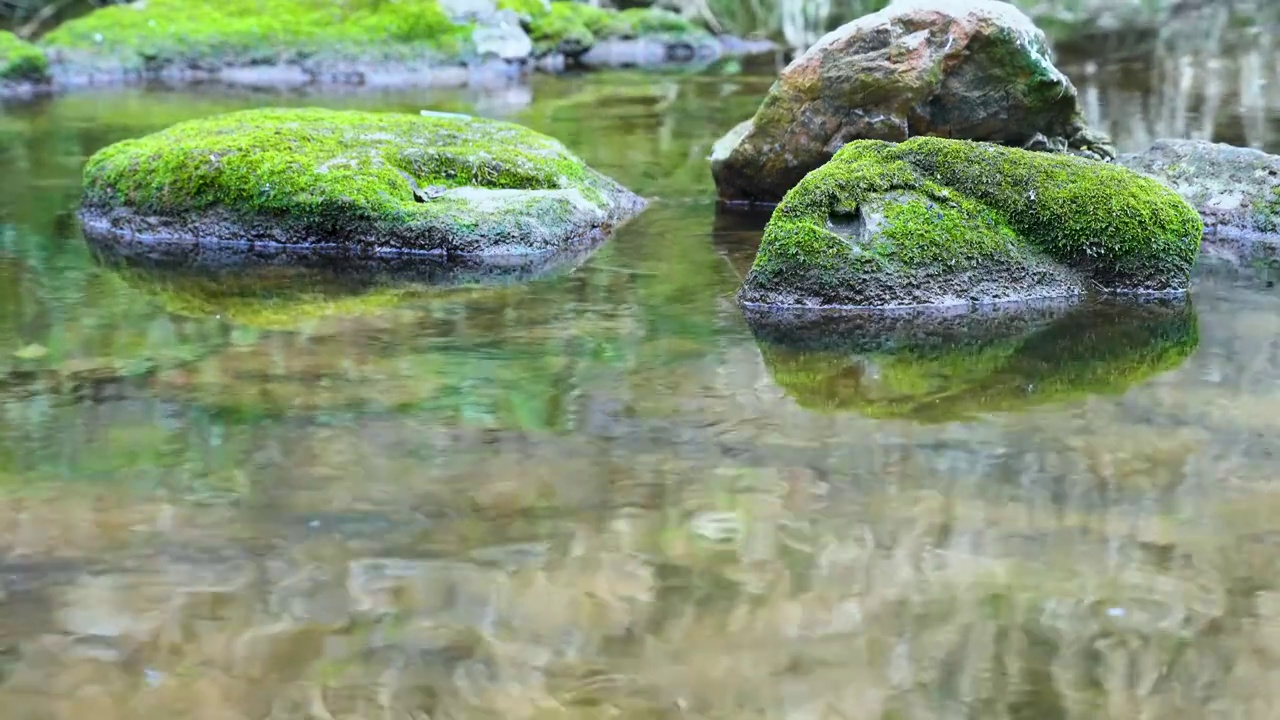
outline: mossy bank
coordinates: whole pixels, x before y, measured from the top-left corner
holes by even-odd
[[[739,296],[747,305],[841,307],[953,306],[1076,295],[1092,290],[1119,292],[1184,291],[1197,256],[1203,227],[1199,216],[1183,199],[1157,182],[1120,167],[1067,155],[1034,152],[987,143],[920,137],[897,144],[881,141],[856,141],[844,147],[830,162],[807,175],[777,206]]]
[[[219,3],[178,0],[149,0],[145,3],[108,6],[56,28],[41,40],[59,84],[74,85],[158,78],[172,81],[209,80],[248,85],[357,84],[366,85],[462,85],[507,81],[533,67],[557,68],[607,39],[650,38],[673,44],[694,42],[713,46],[713,55],[721,52],[720,42],[705,29],[664,10],[616,12],[575,3],[532,0],[402,0],[393,3],[370,0],[336,3],[319,0],[228,0]]]
[[[0,30],[0,95],[25,90],[47,85],[49,81],[49,70],[47,60],[42,50],[34,45],[19,38],[11,32]]]
[[[578,252],[595,244],[646,205],[643,199],[584,164],[557,140],[515,124],[446,113],[412,114],[269,108],[234,112],[180,123],[160,132],[108,146],[91,157],[85,168],[81,217],[90,233],[114,235],[120,242],[180,244],[249,244],[356,253],[407,251],[455,262],[505,262],[504,258]]]

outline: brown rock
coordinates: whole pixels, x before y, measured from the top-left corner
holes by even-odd
[[[898,0],[883,11],[860,18],[828,34],[784,70],[753,119],[738,126],[716,144],[710,161],[721,198],[731,201],[776,202],[807,173],[828,161],[838,149],[857,138],[898,142],[919,135],[988,141],[1032,149],[1067,150],[1097,158],[1113,158],[1109,140],[1086,129],[1072,82],[1054,66],[1044,35],[1023,13],[1007,3],[990,0]]]

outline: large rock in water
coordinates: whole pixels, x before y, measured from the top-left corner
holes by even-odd
[[[1156,181],[1115,165],[1059,154],[1039,153],[988,143],[921,137],[898,143],[859,140],[844,147],[829,163],[805,177],[776,207],[738,298],[748,305],[830,307],[954,306],[1077,295],[1095,289],[1118,292],[1175,291],[1185,289],[1198,254],[1203,226],[1197,214],[1183,199]]]
[[[192,243],[244,242],[362,252],[413,251],[459,261],[575,251],[594,243],[645,206],[641,198],[589,167],[554,139],[512,123],[441,113],[404,114],[304,109],[257,109],[183,122],[157,133],[111,145],[91,157],[84,171],[85,191],[81,214],[87,233],[106,233],[132,241]]]
[[[861,18],[830,33],[792,62],[782,73],[754,117],[735,128],[715,145],[710,162],[721,198],[731,201],[776,202],[808,172],[828,161],[844,144],[857,139],[896,141],[923,135],[986,141],[1043,150],[1072,151],[1098,158],[1113,156],[1109,139],[1086,128],[1073,84],[1053,65],[1044,34],[1014,6],[992,0],[899,0],[882,11]]]
[[[1258,150],[1199,140],[1164,139],[1156,141],[1146,152],[1120,155],[1117,162],[1131,169],[1158,179],[1176,191],[1199,211],[1206,227],[1204,242],[1206,253],[1239,262],[1272,261],[1280,258],[1280,156],[1271,155]]]

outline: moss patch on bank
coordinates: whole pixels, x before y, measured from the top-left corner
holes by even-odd
[[[91,157],[85,168],[84,210],[92,216],[123,212],[142,218],[174,221],[170,230],[197,223],[205,236],[221,240],[254,239],[289,244],[326,244],[386,247],[463,255],[505,252],[519,253],[558,250],[610,227],[640,208],[643,202],[610,179],[589,168],[555,139],[511,123],[443,113],[410,114],[268,108],[235,112],[184,122],[154,134],[108,146]]]
[[[108,6],[61,25],[43,38],[40,44],[73,60],[89,57],[113,60],[128,69],[173,65],[197,67],[285,62],[328,57],[379,59],[460,56],[467,52],[472,26],[453,23],[435,0],[402,0],[393,3],[370,0],[336,3],[319,0],[148,0],[144,3]]]
[[[0,83],[42,83],[48,81],[48,63],[43,51],[38,47],[19,38],[11,32],[0,30]]]
[[[499,0],[499,7],[512,10],[521,16],[535,45],[535,53],[541,55],[553,52],[580,54],[601,40],[614,39],[654,38],[673,41],[711,37],[710,33],[704,28],[674,12],[659,8],[637,8],[621,11],[565,0],[544,4],[539,0]]]
[[[1162,184],[1121,167],[1066,155],[1026,151],[993,144],[919,136],[898,144],[879,141],[856,141],[844,147],[829,163],[814,171],[787,194],[769,222],[759,252],[743,287],[743,300],[768,304],[771,298],[790,298],[800,305],[878,305],[858,291],[872,281],[901,285],[935,282],[940,274],[981,273],[990,269],[1027,268],[1033,273],[1057,264],[1086,277],[1095,285],[1116,291],[1184,289],[1198,253],[1203,224],[1194,209]]]

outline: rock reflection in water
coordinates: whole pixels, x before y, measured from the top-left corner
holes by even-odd
[[[169,312],[188,317],[216,316],[241,326],[272,330],[308,329],[318,320],[379,314],[447,287],[499,287],[548,278],[573,270],[587,260],[599,245],[574,248],[569,252],[487,257],[483,259],[446,260],[423,254],[359,254],[278,247],[207,245],[194,247],[185,243],[134,242],[121,236],[85,227],[85,236],[97,260],[112,269],[130,285],[159,299]]]
[[[793,314],[757,310],[747,314],[774,380],[803,407],[833,410],[856,410],[871,417],[896,417],[935,421],[953,420],[985,412],[1008,411],[1095,394],[1116,394],[1159,373],[1178,367],[1196,348],[1199,334],[1190,302],[1180,299],[1165,301],[1116,300],[1070,304],[1047,304],[950,313],[930,312],[827,313]]]

